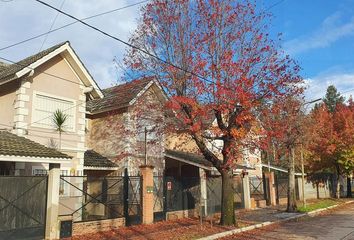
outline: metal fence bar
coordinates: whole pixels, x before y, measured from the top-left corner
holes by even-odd
[[[100,204],[101,204],[109,209],[109,213],[107,214],[113,213],[117,214],[115,215],[121,217],[124,215],[117,211],[114,208],[108,204],[114,200],[114,199],[107,202],[100,199],[99,198],[104,196],[107,195],[108,190],[110,190],[117,186],[120,182],[121,184],[123,179],[122,177],[111,177],[113,178],[108,177],[92,179],[87,178],[87,176],[79,176],[84,181],[86,177],[86,184],[92,183],[94,182],[93,180],[101,181],[102,184],[103,182],[112,179],[116,180],[116,182],[103,191],[102,189],[100,193],[101,194],[95,195],[91,194],[84,190],[84,187],[81,188],[75,185],[66,179],[64,178],[78,178],[78,176],[65,176],[61,176],[61,180],[63,181],[70,186],[82,193],[79,197],[82,197],[87,196],[91,199],[81,203],[83,204],[78,208],[74,210],[70,213],[69,214],[73,216],[74,214],[79,212],[81,210],[85,209],[86,206],[91,203],[95,203],[92,201],[95,201]],[[101,220],[103,219],[107,219],[111,218],[106,216],[102,218],[98,218]],[[64,204],[60,202],[61,205],[65,206],[70,209],[69,207],[68,207]],[[78,217],[73,220],[75,221]],[[83,216],[81,214],[79,217]]]

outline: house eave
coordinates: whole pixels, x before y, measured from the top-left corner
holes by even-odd
[[[60,54],[69,60],[70,62],[75,63],[74,65],[75,71],[77,71],[80,76],[80,79],[87,79],[86,85],[88,84],[92,86],[94,90],[95,96],[95,97],[99,98],[103,98],[103,94],[99,87],[90,74],[84,65],[78,57],[75,52],[71,47],[69,43],[67,42],[55,50],[43,57],[28,66],[27,66],[15,73],[15,77],[5,82],[9,82],[9,81],[22,77],[32,71],[36,68],[49,60],[54,57]]]
[[[86,170],[104,170],[115,171],[120,169],[117,167],[98,167],[88,166],[84,166],[83,169]]]
[[[72,159],[70,158],[60,158],[42,157],[25,156],[11,155],[0,155],[0,161],[13,162],[19,162],[38,163],[61,163],[68,162]]]
[[[190,165],[191,165],[207,170],[212,171],[217,169],[214,167],[207,166],[193,162],[194,161],[189,161],[185,159],[174,156],[169,154],[165,154],[165,158],[166,157],[182,162],[186,163]]]

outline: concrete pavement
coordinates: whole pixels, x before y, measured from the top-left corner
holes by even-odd
[[[296,221],[282,223],[251,231],[227,237],[224,239],[255,239],[260,240],[267,239],[278,239],[297,240],[301,239],[308,240],[316,239],[329,240],[354,240],[354,203],[350,203],[332,210],[324,215],[312,217],[310,217]]]

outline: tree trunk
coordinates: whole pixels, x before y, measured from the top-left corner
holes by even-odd
[[[222,188],[221,219],[220,224],[223,225],[234,225],[235,223],[234,201],[233,188],[232,190],[233,178],[232,174],[233,173],[228,170],[223,170],[222,172],[221,170],[222,182]]]
[[[351,187],[352,189],[351,182],[351,177],[349,176],[347,176],[347,196],[348,198],[352,198],[352,194]]]
[[[291,153],[289,157],[288,168],[288,186],[287,199],[288,197],[287,206],[287,212],[295,212],[297,209],[296,202],[295,175],[295,156],[294,149],[291,149]]]
[[[61,132],[59,130],[59,152],[61,149]]]

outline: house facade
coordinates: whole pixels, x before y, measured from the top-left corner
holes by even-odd
[[[84,166],[84,154],[86,150],[85,137],[86,117],[85,119],[86,102],[91,99],[102,98],[103,94],[68,42],[64,42],[13,64],[0,64],[0,127],[4,129],[10,129],[13,133],[48,147],[57,149],[70,156],[72,160],[61,163],[62,175],[82,175]],[[46,174],[49,165],[45,163],[27,163],[25,159],[23,162],[15,162],[13,169],[15,175],[39,175]],[[67,115],[61,140],[53,125],[53,113],[58,109]]]
[[[98,153],[108,158],[118,166],[118,174],[123,174],[124,169],[128,169],[129,175],[136,175],[139,171],[139,166],[146,164],[153,165],[155,173],[162,173],[164,169],[164,141],[163,124],[164,120],[163,107],[166,98],[161,87],[157,81],[151,78],[144,78],[103,90],[104,98],[90,101],[87,106],[87,112],[88,126],[86,138],[88,147]]]

